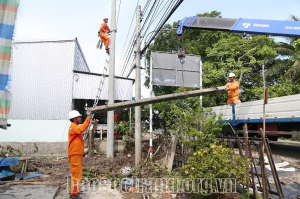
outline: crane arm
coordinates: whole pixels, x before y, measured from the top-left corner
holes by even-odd
[[[177,34],[182,36],[184,29],[200,29],[207,30],[226,31],[238,33],[251,34],[257,34],[278,36],[293,37],[300,37],[300,21],[288,21],[272,20],[250,19],[242,19],[244,18],[237,19],[225,18],[203,17],[186,17],[178,23],[177,30]]]

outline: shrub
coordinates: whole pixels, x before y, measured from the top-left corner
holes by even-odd
[[[246,158],[236,154],[231,149],[225,148],[221,146],[211,145],[210,147],[206,147],[195,152],[193,154],[189,159],[188,164],[180,168],[180,172],[183,178],[195,179],[200,178],[208,178],[212,179],[213,185],[216,185],[216,178],[235,178],[237,183],[242,184],[246,184],[246,179],[250,178],[246,175],[246,171],[249,167],[249,164]],[[214,190],[216,187],[213,187]]]

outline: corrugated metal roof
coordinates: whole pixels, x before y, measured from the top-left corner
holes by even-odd
[[[75,72],[76,77],[74,81],[74,93],[73,98],[76,99],[95,99],[99,86],[101,79],[101,75],[91,74],[86,73],[86,74],[81,73],[77,73]],[[115,78],[115,100],[131,100],[132,98],[132,90],[133,80],[129,79],[119,78]],[[107,100],[108,98],[108,77],[106,76],[104,80],[104,83],[102,91],[100,95],[100,99],[103,100]]]
[[[74,41],[76,41],[75,45],[74,62],[74,70],[76,70],[86,72],[90,72],[90,71],[85,58],[79,43],[77,39]]]

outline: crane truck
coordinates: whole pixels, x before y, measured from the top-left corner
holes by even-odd
[[[300,94],[287,96],[268,99],[268,101],[265,107],[266,134],[271,141],[277,141],[278,137],[292,137],[293,134],[300,135]],[[256,136],[260,136],[260,130],[263,126],[263,106],[264,100],[259,100],[255,101],[244,102],[239,104],[235,104],[213,107],[212,110],[212,114],[221,115],[224,122],[230,125],[225,126],[222,132],[223,136],[235,136],[235,134],[242,136],[244,122],[248,124],[248,128],[249,136],[255,137]]]

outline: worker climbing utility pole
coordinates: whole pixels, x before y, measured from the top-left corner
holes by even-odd
[[[112,31],[110,35],[111,42],[110,45],[109,73],[108,88],[108,104],[110,105],[114,104],[114,86],[115,66],[115,37],[116,31]],[[107,114],[107,128],[108,132],[107,139],[107,157],[114,157],[114,111],[108,111]],[[111,3],[111,28],[112,30],[116,30],[116,0],[112,0]]]
[[[141,7],[139,4],[137,7],[136,24],[136,50],[135,55],[136,53],[135,63],[136,67],[135,74],[135,99],[137,100],[141,99],[141,81],[140,77],[141,73],[140,70],[141,66],[140,55],[140,47],[141,41],[140,37],[141,19]],[[136,166],[140,163],[141,159],[141,106],[136,106],[135,109],[135,164]]]

